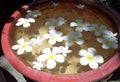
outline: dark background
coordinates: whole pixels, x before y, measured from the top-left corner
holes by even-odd
[[[1,33],[4,26],[5,22],[7,22],[8,18],[10,17],[12,13],[14,13],[15,10],[19,9],[22,5],[31,3],[33,1],[31,0],[0,0],[0,35],[1,37]],[[0,82],[5,82],[2,80],[6,80],[6,82],[17,82],[12,75],[10,75],[7,71],[0,67]],[[119,14],[120,12],[120,0],[100,0],[105,4],[106,4],[111,7],[115,9]],[[120,82],[120,68],[118,68],[113,74],[111,78],[108,80],[104,82],[107,82],[111,81]],[[3,55],[2,49],[1,48],[1,44],[0,46],[0,56]],[[29,79],[29,78],[25,77],[27,81],[28,82],[35,82]],[[107,79],[106,77],[105,79]],[[99,82],[101,82],[100,80]]]

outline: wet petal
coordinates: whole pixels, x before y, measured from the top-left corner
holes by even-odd
[[[101,63],[105,62],[104,61],[103,57],[99,55],[95,56],[94,57],[96,61],[96,62]]]
[[[24,27],[26,28],[30,26],[30,23],[26,23],[28,24],[23,24],[23,28]]]
[[[32,23],[35,22],[35,19],[31,18],[29,18],[28,21]]]
[[[56,63],[55,60],[53,60],[49,59],[47,62],[47,67],[48,69],[52,69],[56,67]]]
[[[85,58],[88,54],[89,53],[85,50],[80,50],[79,53],[80,56],[85,56]]]
[[[77,26],[77,23],[75,22],[71,22],[70,25],[72,27]]]
[[[42,53],[48,54],[47,55],[51,53],[51,49],[49,48],[44,48],[42,51]]]
[[[49,34],[44,34],[43,37],[44,38],[46,39],[51,38],[51,35]]]
[[[62,63],[64,62],[64,56],[62,55],[56,55],[55,58],[56,61]]]
[[[27,52],[31,52],[32,51],[32,47],[31,46],[27,46],[27,48],[25,49]]]
[[[48,55],[44,54],[40,55],[37,59],[37,60],[42,62],[47,60],[48,59]]]
[[[57,42],[55,40],[49,39],[48,43],[49,41],[49,44],[53,45]]]
[[[93,54],[91,55],[95,55],[96,51],[96,49],[92,48],[88,48],[88,53]]]
[[[58,47],[53,47],[52,52],[55,56],[60,50]]]
[[[86,57],[81,57],[80,60],[80,64],[83,65],[87,65],[89,63]]]
[[[20,45],[14,45],[13,44],[12,49],[16,50],[20,48],[22,46]]]
[[[24,53],[24,49],[20,48],[19,50],[18,48],[17,54],[20,55]]]
[[[98,63],[94,61],[90,62],[89,63],[90,68],[95,69],[99,68],[98,67]]]
[[[84,41],[80,39],[76,41],[77,44],[81,45],[85,42]]]

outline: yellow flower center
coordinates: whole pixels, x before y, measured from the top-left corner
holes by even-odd
[[[88,60],[90,61],[94,60],[94,59],[93,55],[89,54],[87,57]]]
[[[28,24],[29,23],[27,19],[26,21],[25,19],[24,24]]]
[[[52,40],[56,40],[56,36],[54,34],[51,38]]]
[[[50,59],[54,59],[55,57],[55,55],[51,54],[49,56]]]
[[[26,44],[23,44],[22,47],[24,49],[27,47]]]

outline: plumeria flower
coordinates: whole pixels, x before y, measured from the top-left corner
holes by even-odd
[[[58,53],[59,52],[59,48],[57,47],[53,47],[52,50],[50,48],[46,48],[42,50],[42,53],[44,53],[40,55],[37,60],[39,60],[41,62],[46,62],[44,61],[48,62],[45,64],[47,64],[47,68],[50,69],[52,69],[56,67],[56,62],[63,63],[65,59],[64,56]]]
[[[108,30],[104,30],[103,32],[104,36],[108,37],[109,38],[117,39],[116,36],[117,38],[117,33],[113,33],[113,32]]]
[[[59,31],[54,30],[50,30],[49,33],[51,34],[44,34],[43,38],[48,39],[49,39],[48,42],[49,44],[53,45],[57,42],[62,42],[63,40],[63,36],[62,38],[63,33]]]
[[[58,6],[60,4],[58,3],[53,2],[54,7],[55,6]]]
[[[60,17],[58,18],[51,18],[50,21],[46,22],[45,25],[48,26],[49,29],[55,29],[55,27],[59,27],[63,25],[63,24],[67,21],[63,19],[65,18]]]
[[[34,11],[28,10],[27,13],[26,17],[29,18],[38,18],[36,17],[43,15],[41,14],[43,13],[38,10],[32,10]]]
[[[83,57],[80,58],[80,64],[83,65],[89,65],[89,67],[93,69],[97,69],[99,65],[97,64],[101,63],[105,62],[104,61],[103,57],[99,55],[96,55],[96,49],[92,48],[88,48],[88,50],[85,50],[83,49],[79,51],[79,55]]]
[[[66,40],[66,44],[67,46],[71,46],[75,43],[79,45],[81,45],[85,42],[81,39],[80,39],[82,36],[83,35],[79,32],[70,32],[68,36],[64,36],[64,40]]]
[[[22,24],[24,28],[26,28],[30,27],[30,23],[34,23],[36,21],[32,18],[22,18],[18,19],[18,22],[16,24],[16,26],[21,26]]]
[[[60,49],[60,53],[66,57],[68,53],[71,53],[72,51],[71,49],[70,51],[68,46],[63,47],[65,46],[61,46],[59,47]]]
[[[100,26],[97,24],[92,24],[91,26],[91,30],[96,31],[93,33],[97,36],[101,36],[99,35],[103,34],[103,31],[106,30],[107,26],[105,25],[100,25]]]
[[[76,27],[76,31],[82,32],[84,30],[85,31],[89,31],[89,29],[90,23],[88,22],[84,22],[80,19],[77,19],[76,22],[71,22],[70,25],[72,27]]]
[[[13,50],[17,50],[17,54],[20,55],[24,53],[26,51],[27,52],[31,52],[32,51],[32,47],[30,45],[29,47],[29,42],[25,42],[23,38],[19,39],[17,42],[18,44],[17,45],[13,45],[12,48]]]
[[[43,69],[43,64],[41,62],[37,62],[36,61],[32,62],[33,64],[33,68],[38,69],[36,70],[41,70],[42,67]]]
[[[102,48],[107,49],[111,48],[115,49],[118,48],[118,40],[115,38],[110,38],[107,36],[103,36],[103,38],[97,38],[97,41],[101,43],[102,43]]]
[[[76,6],[77,8],[82,9],[86,6],[82,4],[80,4]]]
[[[38,35],[37,38],[33,38],[32,37],[31,42],[33,45],[40,44],[41,46],[43,39],[41,39]]]

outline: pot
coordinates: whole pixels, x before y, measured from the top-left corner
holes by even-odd
[[[10,36],[14,30],[12,29],[14,25],[15,21],[17,21],[18,18],[22,16],[20,15],[30,8],[30,6],[28,5],[23,5],[19,10],[15,11],[13,15],[10,18],[7,23],[6,23],[2,32],[1,42],[3,51],[5,55],[12,65],[20,72],[24,75],[38,82],[82,82],[80,81],[85,82],[97,81],[107,76],[116,70],[120,65],[120,52],[119,47],[116,51],[112,57],[98,68],[96,69],[87,71],[82,73],[72,74],[54,74],[41,71],[36,70],[31,67],[27,64],[17,55],[16,54],[11,48],[11,36]],[[71,2],[80,2],[86,5],[90,6],[94,9],[103,13],[112,21],[113,21],[114,25],[115,25],[117,30],[118,30],[118,33],[120,32],[120,17],[118,13],[111,8],[103,4],[96,0],[79,0],[73,1],[75,0],[68,0]],[[67,2],[69,1],[60,0],[56,0],[59,2]],[[117,35],[120,40],[120,34]]]

